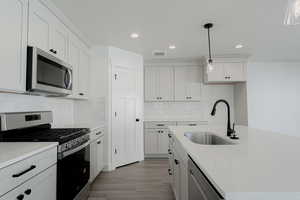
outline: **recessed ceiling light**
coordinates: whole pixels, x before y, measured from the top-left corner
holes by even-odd
[[[139,38],[139,34],[137,33],[133,33],[129,36],[134,39]]]
[[[173,49],[171,50],[176,49],[176,46],[175,45],[171,45],[170,44],[169,49]]]
[[[239,44],[235,46],[236,49],[240,49],[244,47],[243,46],[242,44]]]

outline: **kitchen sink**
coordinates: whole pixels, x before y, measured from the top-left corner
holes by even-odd
[[[191,141],[194,143],[198,144],[207,145],[234,145],[235,143],[229,141],[221,137],[214,134],[215,133],[207,132],[186,132],[184,135]]]

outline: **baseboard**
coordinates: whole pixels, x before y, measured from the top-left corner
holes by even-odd
[[[147,154],[146,156],[145,154],[145,159],[153,159],[157,158],[162,159],[168,159],[168,154]]]

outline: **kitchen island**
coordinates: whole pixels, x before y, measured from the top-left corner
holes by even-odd
[[[300,199],[300,175],[299,171],[300,167],[300,138],[288,136],[281,134],[264,131],[241,126],[236,127],[237,135],[241,138],[238,140],[231,140],[227,138],[225,129],[203,125],[195,127],[175,126],[169,127],[174,139],[193,160],[220,194],[227,200],[283,200],[293,200]],[[204,132],[206,131],[211,132],[228,140],[235,144],[229,145],[202,145],[191,142],[188,138],[183,135],[187,132]]]

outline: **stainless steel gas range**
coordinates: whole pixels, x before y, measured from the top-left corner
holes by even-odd
[[[90,160],[89,129],[85,128],[63,128],[65,129],[50,128],[53,121],[53,117],[52,112],[46,111],[39,112],[31,112],[9,113],[0,113],[1,126],[0,129],[0,141],[5,142],[59,142],[58,151],[57,178],[57,200],[79,200],[86,199],[88,194],[88,182],[90,174]]]

